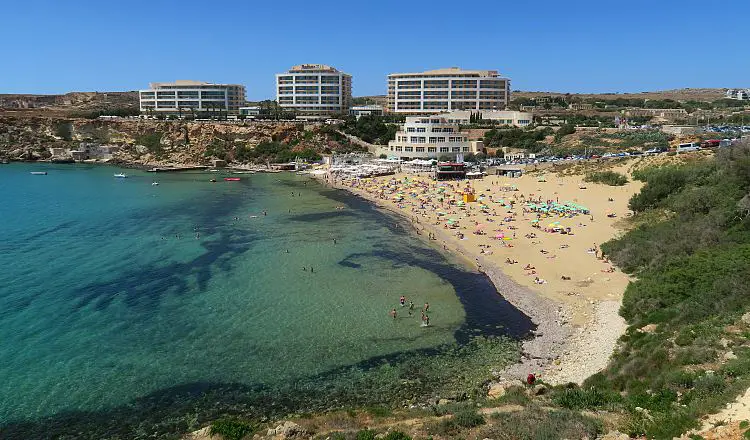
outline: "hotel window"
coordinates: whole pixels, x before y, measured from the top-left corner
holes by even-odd
[[[407,152],[413,152],[413,147],[408,146],[404,148],[404,151]]]
[[[449,81],[447,80],[425,80],[424,83],[424,88],[448,88],[449,86]]]
[[[449,148],[447,147],[440,147],[440,152],[449,152]]]
[[[418,80],[416,81],[402,81],[398,82],[398,89],[417,89],[422,87],[421,83],[422,82]]]
[[[463,148],[463,152],[469,152],[469,147],[463,147],[462,150]]]
[[[452,152],[459,153],[457,152],[461,152],[461,147],[453,147],[452,150]]]
[[[201,98],[204,99],[225,99],[226,95],[224,91],[201,91]]]
[[[174,101],[157,101],[157,108],[174,108],[176,107]]]
[[[438,137],[437,140],[437,142],[445,142],[445,139],[447,138],[443,137]]]
[[[437,141],[437,137],[429,137],[429,143],[436,143]]]
[[[337,86],[321,86],[321,93],[326,94],[339,94],[339,87]]]
[[[422,152],[422,154],[425,150],[425,147],[416,147],[415,150],[417,152]]]
[[[428,151],[429,152],[433,152],[433,153],[437,151],[437,148],[435,147],[427,147]]]
[[[417,139],[417,143],[425,143],[426,141],[426,137],[418,137]]]
[[[339,76],[321,76],[321,78],[320,82],[326,84],[338,84],[339,82]]]
[[[175,92],[173,91],[166,92],[162,91],[158,91],[160,92],[157,92],[157,99],[174,99],[175,97]]]
[[[199,91],[195,90],[197,91],[178,91],[177,94],[178,99],[199,99]]]
[[[425,127],[418,127],[416,130],[416,132],[420,133],[424,133],[426,131]]]
[[[410,142],[413,143],[417,143],[417,139],[419,139],[415,136],[411,136],[413,137],[410,137]]]
[[[155,95],[155,92],[141,92],[140,96],[142,100],[143,99],[154,99]]]
[[[400,152],[402,151],[402,147],[400,146],[396,146],[396,151]]]
[[[417,130],[413,127],[407,127],[407,130],[406,131],[410,133],[414,132]]]

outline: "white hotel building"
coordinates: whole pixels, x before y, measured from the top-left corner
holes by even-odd
[[[389,157],[397,157],[405,160],[418,158],[423,159],[437,158],[448,155],[454,157],[458,154],[478,153],[483,150],[483,143],[479,141],[469,141],[468,134],[459,131],[459,126],[448,122],[443,116],[438,116],[407,117],[401,131],[397,132],[394,140],[389,142],[388,146],[380,148],[379,154],[384,154]]]
[[[496,70],[464,70],[454,67],[417,73],[396,73],[388,75],[388,97],[387,106],[389,112],[405,114],[432,114],[457,110],[504,110],[510,98],[510,79],[500,76]]]
[[[152,112],[169,114],[214,111],[226,111],[230,113],[237,113],[240,107],[246,104],[246,91],[244,86],[235,84],[217,84],[197,81],[183,80],[178,80],[173,83],[150,83],[150,90],[139,90],[140,112]]]
[[[352,82],[351,75],[341,72],[330,66],[319,64],[303,64],[292,67],[288,72],[276,74],[277,101],[282,108],[293,109],[301,116],[324,117],[336,114],[347,113],[352,104],[352,96],[351,92]]]

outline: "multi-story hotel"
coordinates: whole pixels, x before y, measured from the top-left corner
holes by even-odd
[[[460,132],[458,124],[451,124],[444,118],[440,116],[423,116],[421,117],[407,117],[405,123],[400,131],[396,133],[395,140],[389,142],[388,147],[382,147],[378,153],[391,157],[396,157],[404,159],[424,158],[438,158],[445,155],[454,157],[458,154],[478,153],[483,150],[483,143],[479,141],[470,141],[467,133]]]
[[[351,89],[351,75],[341,72],[330,66],[318,64],[303,64],[292,67],[288,72],[276,74],[277,96],[277,101],[282,108],[293,109],[301,116],[322,117],[340,113],[347,113],[351,105],[352,100]]]
[[[183,80],[178,80],[173,83],[150,83],[150,90],[139,90],[140,106],[141,112],[182,113],[194,112],[215,111],[220,110],[235,113],[246,103],[246,91],[244,86],[235,84],[216,84],[197,81]]]
[[[487,70],[464,70],[454,67],[417,73],[396,73],[388,75],[388,95],[387,108],[389,112],[405,114],[432,114],[456,110],[504,110],[510,98],[510,79],[500,76],[497,71]]]

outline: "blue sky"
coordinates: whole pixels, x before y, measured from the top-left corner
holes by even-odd
[[[666,0],[594,1],[590,0],[482,1],[403,0],[365,1],[195,1],[21,0],[2,2],[0,33],[3,63],[0,67],[0,93],[63,93],[69,91],[108,91],[145,89],[149,82],[188,79],[246,84],[250,100],[274,97],[274,74],[300,63],[327,63],[353,75],[354,96],[385,94],[387,74],[452,66],[497,70],[511,78],[513,90],[539,90],[569,92],[632,92],[688,87],[750,87],[750,36],[747,25],[750,14],[750,0]]]

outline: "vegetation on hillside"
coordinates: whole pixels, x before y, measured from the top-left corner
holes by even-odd
[[[486,132],[483,139],[486,147],[495,148],[506,147],[524,149],[534,153],[541,151],[548,146],[542,142],[549,135],[554,133],[553,128],[546,128],[539,130],[514,128],[512,129],[493,129]]]
[[[382,145],[387,145],[389,141],[395,139],[395,135],[398,130],[398,124],[387,122],[388,120],[380,116],[369,115],[362,116],[358,119],[352,116],[347,119],[341,128],[344,132],[357,137],[368,143]]]
[[[621,186],[625,185],[629,181],[625,175],[612,171],[601,171],[599,172],[595,172],[587,175],[584,179],[586,182],[590,182],[606,184],[612,186]]]
[[[582,387],[557,392],[556,403],[570,408],[621,409],[627,416],[622,429],[631,435],[646,435],[650,438],[671,438],[699,425],[700,416],[718,410],[750,385],[750,349],[745,344],[750,332],[750,316],[742,317],[750,308],[750,168],[750,144],[718,150],[715,160],[640,170],[633,176],[646,184],[630,201],[630,208],[636,213],[633,220],[638,226],[621,237],[602,245],[604,253],[626,272],[638,277],[626,289],[621,312],[630,325],[607,370],[588,379]]]

